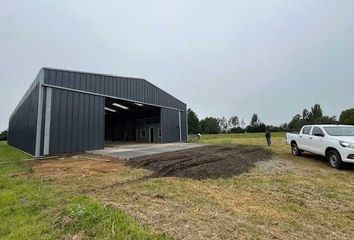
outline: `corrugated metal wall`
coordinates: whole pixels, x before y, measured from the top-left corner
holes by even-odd
[[[179,115],[178,111],[170,109],[163,109],[162,107],[161,112],[161,119],[162,138],[162,142],[166,143],[171,142],[178,142],[179,140]]]
[[[16,108],[10,119],[9,126],[9,144],[33,155],[43,155],[45,146],[49,146],[49,154],[55,154],[79,152],[87,150],[100,149],[104,147],[104,116],[105,96],[109,96],[144,103],[149,105],[161,107],[161,118],[162,142],[176,142],[180,140],[179,123],[179,110],[181,114],[181,133],[182,141],[187,141],[186,110],[186,104],[182,102],[143,79],[118,77],[96,74],[43,68]],[[47,88],[52,88],[51,97],[50,114],[46,114],[48,107],[46,103]],[[49,115],[50,121],[49,134],[45,134],[45,125]],[[42,109],[38,113],[38,108]]]
[[[143,79],[131,78],[108,76],[99,74],[85,73],[51,69],[45,69],[44,84],[53,85],[73,89],[95,93],[141,102],[156,105],[180,109],[184,110],[187,105],[150,83]]]
[[[183,112],[181,112],[181,135],[182,141],[187,141],[188,134],[187,125],[187,111],[185,108]]]
[[[38,108],[39,86],[39,82],[37,84],[19,106],[14,113],[11,118],[9,122],[8,143],[9,145],[13,146],[33,155],[35,155],[36,132],[37,128],[37,116]]]
[[[81,152],[87,150],[102,149],[104,146],[104,97],[81,93],[58,89],[53,89],[52,100],[51,118],[50,137],[49,154],[55,154]]]

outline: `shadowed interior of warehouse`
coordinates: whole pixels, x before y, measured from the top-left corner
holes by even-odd
[[[109,98],[105,98],[105,140],[106,144],[112,143],[129,142],[135,141],[136,142],[146,142],[157,143],[161,142],[161,138],[162,134],[161,130],[160,121],[161,108],[133,102]]]

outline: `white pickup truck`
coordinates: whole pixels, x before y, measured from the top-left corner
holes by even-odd
[[[346,125],[304,125],[299,134],[289,133],[286,134],[286,140],[287,144],[291,146],[292,155],[299,156],[305,151],[321,155],[327,157],[329,162],[332,167],[339,169],[343,166],[343,162],[354,163],[354,126]]]

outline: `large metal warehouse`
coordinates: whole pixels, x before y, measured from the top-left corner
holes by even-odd
[[[129,141],[159,143],[187,141],[187,119],[186,104],[143,79],[122,77],[100,74],[49,68],[42,68],[12,114],[9,123],[8,144],[35,156],[39,156],[80,152],[88,150],[103,149],[106,142],[122,142]]]

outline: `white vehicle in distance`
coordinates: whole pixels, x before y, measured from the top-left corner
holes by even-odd
[[[301,155],[303,151],[309,152],[327,157],[328,160],[331,166],[340,169],[343,165],[344,162],[349,163],[354,163],[354,126],[346,125],[306,125],[301,128],[300,134],[288,133],[286,135],[286,140],[287,144],[291,146],[291,150],[293,155],[297,156]]]

